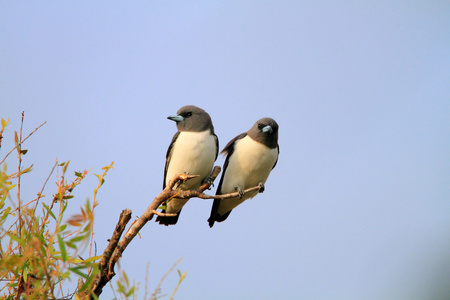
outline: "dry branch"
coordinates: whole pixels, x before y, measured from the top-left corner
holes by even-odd
[[[182,191],[173,189],[175,185],[193,178],[198,177],[198,175],[179,174],[174,177],[165,188],[151,203],[145,211],[131,226],[121,239],[120,238],[124,230],[126,225],[131,218],[131,211],[127,209],[122,212],[119,221],[107,247],[99,264],[100,274],[96,279],[92,290],[96,297],[100,295],[104,286],[115,276],[114,269],[115,265],[130,242],[138,233],[146,223],[152,219],[154,215],[171,216],[175,214],[164,214],[156,210],[162,204],[173,197],[186,199],[195,197],[203,199],[224,199],[239,196],[239,192],[213,196],[204,194],[204,191],[210,188],[216,178],[219,174],[221,170],[220,166],[215,166],[209,177],[198,189],[194,190]],[[245,193],[260,189],[259,185],[243,191]],[[96,299],[92,295],[90,299]]]
[[[153,210],[152,213],[158,216],[165,217],[173,217],[177,215],[178,214],[170,213],[163,213],[156,210]]]

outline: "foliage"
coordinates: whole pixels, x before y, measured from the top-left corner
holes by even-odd
[[[92,253],[93,241],[94,210],[98,204],[97,195],[109,170],[113,168],[114,162],[102,168],[103,174],[94,174],[98,180],[98,186],[94,189],[92,205],[88,199],[75,215],[67,216],[67,207],[74,202],[73,190],[81,184],[89,173],[88,171],[76,172],[72,176],[68,175],[69,161],[60,163],[56,162],[36,198],[25,203],[21,196],[21,177],[32,171],[33,165],[22,167],[22,158],[29,151],[22,148],[24,141],[45,123],[44,122],[22,140],[22,125],[19,132],[14,133],[15,146],[0,162],[0,298],[5,299],[82,299],[90,297],[94,281],[99,273],[98,262],[101,257]],[[138,287],[130,282],[126,273],[121,271],[116,290],[121,299],[136,299]],[[48,203],[44,201],[46,197],[43,193],[45,186],[56,169],[56,189]],[[17,153],[18,168],[16,172],[8,172],[5,160],[15,149]],[[4,131],[10,121],[1,118],[0,149]],[[160,299],[160,283],[150,299]],[[171,299],[186,275],[178,271],[180,277],[179,282],[170,298]],[[73,287],[72,292],[65,291],[71,283]],[[83,254],[88,251],[88,258],[82,258]]]
[[[88,171],[76,172],[74,177],[68,181],[67,170],[70,162],[55,163],[56,174],[56,190],[48,204],[44,202],[43,188],[36,198],[26,203],[20,197],[20,180],[23,175],[28,173],[32,170],[32,166],[22,167],[22,156],[27,154],[27,150],[22,149],[22,132],[15,132],[15,147],[19,164],[17,172],[8,173],[6,164],[3,165],[0,174],[0,277],[1,281],[0,292],[6,299],[71,298],[89,290],[92,280],[98,271],[97,262],[100,256],[90,256],[86,259],[82,259],[80,255],[88,247],[92,247],[92,239],[94,215],[94,208],[98,205],[94,193],[94,201],[91,205],[88,199],[80,209],[80,213],[65,220],[65,213],[69,203],[73,197],[73,191],[86,177]],[[63,293],[63,284],[72,279],[74,276],[81,279],[76,292],[68,295]],[[104,168],[104,172],[99,178],[99,188],[103,182],[105,174],[113,165]],[[2,119],[1,134],[9,122]],[[14,201],[13,197],[15,192],[17,196]]]
[[[19,132],[14,133],[15,146],[0,162],[0,299],[82,299],[89,298],[93,283],[99,272],[98,262],[101,257],[92,253],[93,241],[94,209],[98,206],[97,194],[114,162],[102,168],[102,175],[94,174],[98,179],[98,186],[94,189],[92,204],[88,199],[75,215],[67,216],[67,207],[75,203],[73,192],[76,187],[81,184],[89,173],[89,171],[75,172],[72,176],[68,174],[69,162],[56,162],[36,198],[25,203],[21,196],[21,177],[32,171],[33,165],[22,167],[22,158],[29,151],[22,148],[24,141],[45,123],[44,122],[22,140],[22,125]],[[121,299],[136,299],[138,287],[130,282],[126,273],[121,271],[116,290]],[[56,170],[56,189],[48,201],[43,193],[45,186]],[[8,172],[5,159],[15,151],[17,152],[18,167],[16,172]],[[0,149],[5,128],[9,125],[9,121],[1,118]],[[159,285],[149,299],[161,298]],[[179,271],[180,279],[170,299],[172,298],[186,274]],[[71,292],[67,292],[67,285],[73,287]],[[88,252],[87,258],[82,258],[84,252]]]

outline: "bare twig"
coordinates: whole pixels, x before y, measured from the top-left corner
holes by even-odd
[[[40,198],[44,197],[43,196],[43,192],[46,185],[50,177],[54,171],[58,163],[58,161],[57,159],[52,169],[44,183],[40,192],[38,195],[38,199],[37,197],[36,202],[33,212],[34,213],[35,212],[39,202]]]
[[[163,213],[156,210],[153,210],[152,213],[158,216],[165,217],[173,217],[177,215],[175,212],[175,214],[173,213]]]
[[[181,284],[184,279],[185,279],[186,275],[186,270],[180,277],[180,278],[172,294],[169,299],[170,300],[172,300],[177,291]]]
[[[190,190],[186,191],[181,191],[177,196],[177,198],[183,198],[181,199],[191,198],[195,197],[207,200],[210,199],[226,199],[236,197],[240,195],[239,192],[235,192],[221,195],[210,195],[204,194],[204,193],[197,190]],[[254,186],[243,191],[244,194],[250,192],[258,190],[260,190],[260,186]]]
[[[1,124],[2,126],[0,129],[0,147],[1,149],[1,144],[3,137],[3,132],[5,128],[3,127],[3,123]],[[2,120],[3,122],[3,119]]]
[[[18,144],[18,154],[19,152],[18,158],[19,162],[18,163],[18,170],[17,187],[17,191],[18,209],[19,229],[18,234],[19,232],[19,237],[21,237],[21,234],[23,222],[21,214],[21,199],[20,195],[21,185],[21,173],[22,155],[21,150],[22,138],[22,134],[24,119],[24,111],[22,111],[21,120],[20,130]]]
[[[35,132],[41,127],[46,124],[46,121],[44,122],[33,130],[29,135],[25,138],[17,145],[12,149],[6,155],[0,163],[0,165],[4,162],[9,155],[18,147],[22,144]]]
[[[145,280],[145,284],[144,297],[143,299],[147,299],[148,289],[148,281],[149,269],[150,263],[148,262],[146,266]]]
[[[151,296],[150,299],[157,299],[157,296],[161,289],[161,286],[164,281],[166,278],[174,269],[182,260],[183,259],[182,257],[177,260],[160,280],[157,286]]]

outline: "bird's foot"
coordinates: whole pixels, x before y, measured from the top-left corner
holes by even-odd
[[[207,176],[207,177],[203,179],[202,184],[202,185],[206,183],[209,184],[208,190],[211,190],[212,187],[214,187],[214,183],[213,183],[214,181],[212,177],[211,176]]]
[[[264,183],[262,182],[261,182],[258,184],[259,188],[259,193],[263,193],[265,189]]]
[[[241,199],[243,197],[244,193],[244,192],[240,187],[236,187],[235,190],[237,190],[239,194],[239,199]]]

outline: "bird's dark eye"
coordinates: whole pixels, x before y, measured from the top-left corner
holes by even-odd
[[[192,112],[187,112],[189,113],[186,113],[187,118],[188,117],[192,116]]]
[[[264,128],[264,125],[260,123],[259,125],[258,123],[258,129],[260,129]]]

